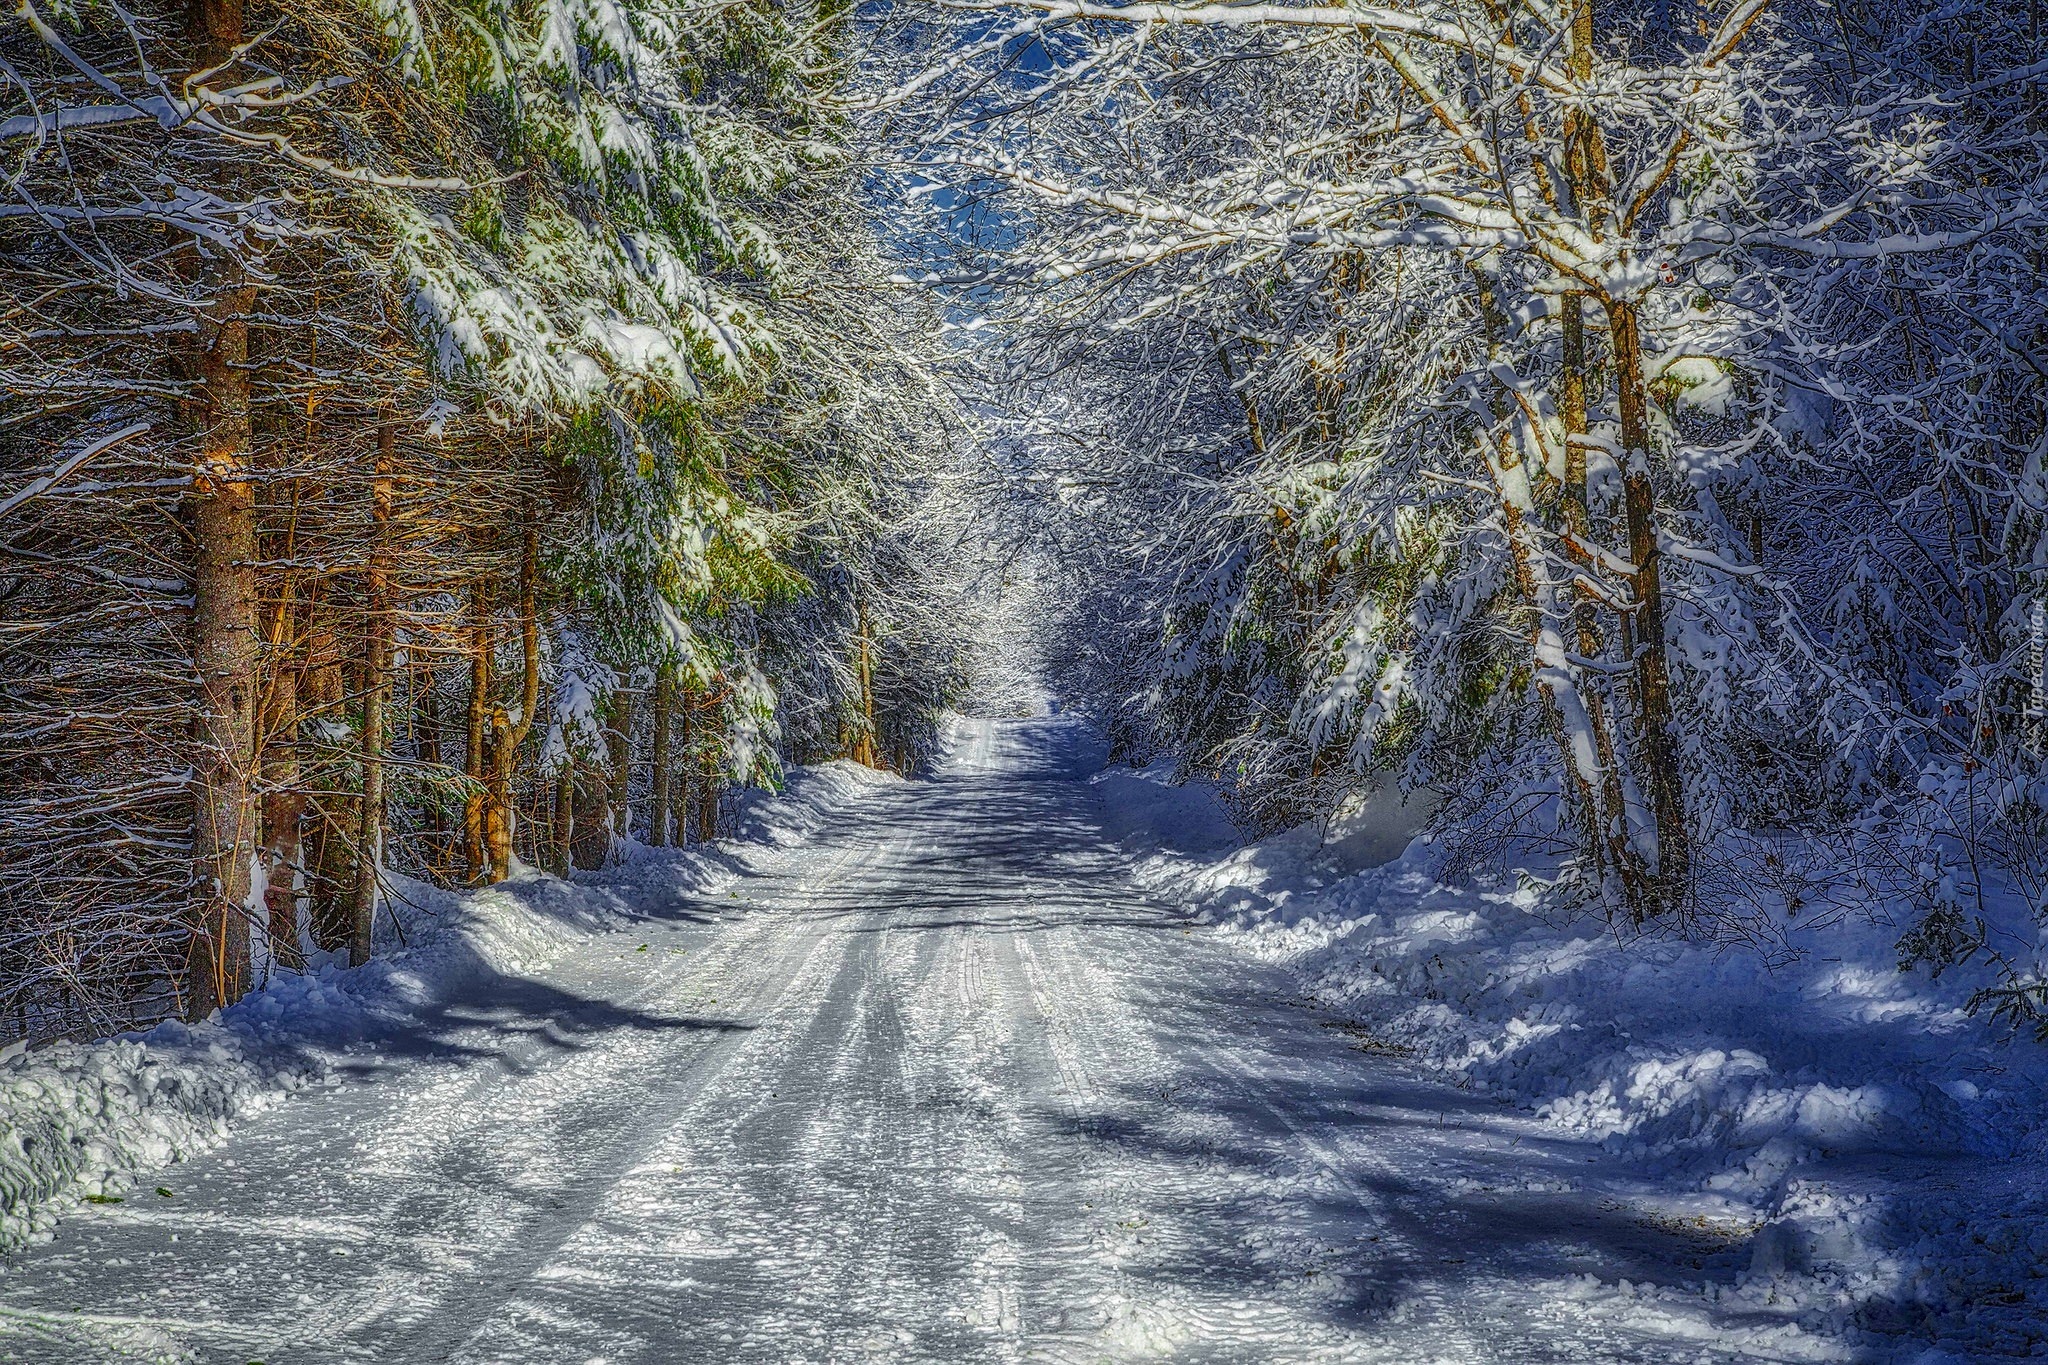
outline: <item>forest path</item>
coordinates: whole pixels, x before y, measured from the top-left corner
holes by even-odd
[[[1278,972],[1232,952],[1132,889],[1082,776],[1100,756],[1084,728],[1059,720],[970,723],[940,779],[878,788],[812,844],[773,855],[729,895],[593,940],[531,981],[443,1011],[433,1028],[376,1050],[344,1084],[249,1119],[222,1148],[160,1177],[175,1194],[89,1211],[0,1275],[0,1359],[523,1365],[678,1365],[685,1362],[1125,1360],[1472,1362],[1820,1359],[1824,1345],[1779,1325],[1719,1320],[1692,1286],[1732,1278],[1733,1256],[1631,1212],[1600,1151],[1366,1051],[1295,1000]]]

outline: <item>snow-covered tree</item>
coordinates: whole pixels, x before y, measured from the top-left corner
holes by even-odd
[[[565,867],[573,844],[604,856],[629,820],[650,691],[681,710],[702,830],[716,828],[719,785],[773,776],[780,712],[811,703],[772,674],[776,605],[815,591],[807,564],[835,552],[866,575],[900,505],[939,455],[885,465],[868,428],[879,407],[903,430],[942,426],[947,403],[900,293],[879,289],[874,240],[856,204],[860,169],[821,95],[833,79],[838,14],[808,4],[569,0],[510,6],[454,0],[122,6],[24,4],[0,35],[0,147],[8,154],[0,271],[14,305],[0,322],[0,480],[10,655],[0,996],[28,1033],[214,1006],[310,949],[367,954],[386,865],[462,881],[504,878],[519,858]]]
[[[1452,796],[1447,817],[1471,837],[1566,838],[1585,882],[1634,919],[1693,901],[1723,836],[1831,817],[1876,791],[1864,776],[1930,744],[1958,697],[2013,667],[2013,543],[1991,529],[2017,509],[2041,394],[2021,313],[2038,297],[2043,140],[2015,94],[2033,82],[2018,7],[1988,5],[1966,69],[1942,61],[1924,9],[1870,15],[1874,45],[1825,37],[1822,12],[1764,6],[1132,4],[991,0],[892,7],[875,43],[875,110],[926,119],[905,196],[945,221],[1007,219],[931,273],[996,318],[993,366],[1051,438],[1059,500],[1093,486],[1129,535],[1122,588],[1094,583],[1064,624],[1081,637],[1143,625],[1158,645],[1102,699],[1141,711],[1154,739],[1238,772],[1252,801],[1278,820],[1332,798],[1332,773],[1391,766]],[[1906,585],[1870,564],[1847,577],[1834,529],[1792,509],[1856,505],[1880,517],[1846,541],[1924,557],[1942,514],[1960,530],[1920,567],[1948,619],[1907,646],[1871,617],[1895,610]],[[1883,684],[1866,666],[1887,650],[1925,671],[1919,685]],[[1927,473],[1903,475],[1894,444],[1911,430]],[[2010,692],[1991,731],[2009,746],[2017,715]],[[1089,616],[1120,593],[1145,605]]]

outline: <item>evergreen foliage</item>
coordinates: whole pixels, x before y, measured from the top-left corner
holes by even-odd
[[[0,31],[0,147],[7,155],[0,270],[11,306],[0,321],[0,485],[8,501],[0,565],[9,647],[0,728],[0,1028],[39,1036],[212,1007],[316,951],[365,953],[387,866],[459,883],[605,858],[627,826],[656,843],[715,834],[726,785],[775,780],[788,739],[810,758],[845,752],[853,732],[886,731],[889,762],[921,763],[960,676],[946,629],[966,600],[958,572],[902,573],[928,499],[942,495],[956,427],[922,305],[887,280],[844,119],[827,108],[846,18],[828,5],[657,0],[388,0],[123,6],[33,2]],[[893,681],[862,693],[853,662],[864,653]],[[855,605],[873,599],[877,624],[861,638]]]

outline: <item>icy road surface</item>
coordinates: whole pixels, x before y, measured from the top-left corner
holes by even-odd
[[[242,1125],[222,1149],[157,1176],[174,1197],[135,1196],[67,1219],[54,1243],[10,1259],[0,1282],[0,1358],[71,1364],[93,1360],[661,1365],[694,1362],[1118,1360],[1456,1362],[1797,1360],[1833,1357],[1828,1344],[1781,1323],[1721,1319],[1709,1291],[1736,1273],[1735,1250],[1639,1211],[1602,1155],[1486,1100],[1423,1079],[1296,1002],[1282,979],[1133,892],[1097,821],[1086,732],[1056,720],[971,727],[941,780],[878,788],[841,825],[711,904],[664,908],[640,930],[597,937],[538,978],[447,1011],[405,1046],[365,1055],[343,1086],[291,1099]]]

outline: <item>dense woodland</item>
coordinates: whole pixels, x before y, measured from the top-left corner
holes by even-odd
[[[628,833],[654,845],[715,836],[729,790],[832,755],[914,771],[998,628],[1131,759],[1166,754],[1229,788],[1251,833],[1327,817],[1386,781],[1431,793],[1455,867],[1524,866],[1616,922],[1771,939],[1774,926],[1883,901],[1899,913],[1907,964],[2004,954],[1990,900],[2048,909],[2039,601],[2048,569],[2048,11],[2039,0],[1579,0],[1126,4],[1081,0],[366,0],[25,1],[0,32],[0,278],[0,1031],[54,1035],[208,1010],[315,952],[364,957],[390,871],[460,886],[604,862]],[[1992,1006],[2032,1018],[2045,1006],[2032,963],[2015,952]],[[1007,577],[1006,621],[990,626],[981,565]]]
[[[919,302],[890,287],[845,138],[819,97],[838,77],[831,9],[771,4],[580,3],[37,4],[8,19],[0,47],[0,148],[4,148],[0,603],[0,1031],[96,1032],[169,1012],[198,1017],[315,952],[365,958],[392,870],[461,886],[603,863],[627,833],[656,845],[714,838],[731,789],[828,755],[911,768],[961,683],[960,594],[940,515],[956,429]]]

